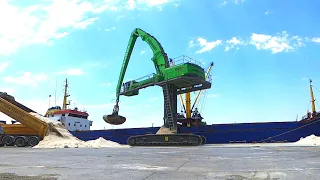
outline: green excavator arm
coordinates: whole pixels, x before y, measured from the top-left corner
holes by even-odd
[[[138,37],[139,37],[149,45],[153,52],[153,55],[152,60],[154,64],[156,71],[157,74],[162,75],[167,67],[169,66],[168,58],[161,45],[156,38],[141,29],[137,28],[135,28],[130,37],[128,45],[126,51],[121,69],[117,86],[116,91],[116,101],[119,101],[119,98],[122,85],[123,81],[132,52],[136,41]]]
[[[116,90],[116,105],[114,106],[112,115],[104,115],[103,119],[108,123],[116,125],[121,124],[125,122],[126,118],[118,115],[119,109],[119,98],[123,81],[129,62],[135,43],[138,37],[141,37],[142,40],[146,42],[152,50],[153,52],[153,56],[152,60],[154,64],[156,71],[157,75],[156,75],[153,77],[144,80],[140,82],[139,83],[139,87],[150,84],[153,80],[153,78],[156,78],[158,74],[159,75],[163,75],[164,70],[169,66],[168,58],[166,53],[164,52],[163,48],[156,38],[139,28],[136,28],[131,34],[126,51],[121,69]],[[134,91],[131,95],[138,95],[138,91]],[[129,97],[130,95],[131,94],[127,94]],[[129,82],[127,83],[131,83],[133,82]]]

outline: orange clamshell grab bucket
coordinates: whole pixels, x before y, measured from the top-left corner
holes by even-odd
[[[126,120],[126,118],[122,116],[118,115],[104,115],[103,118],[105,122],[113,125],[119,125],[123,124]]]

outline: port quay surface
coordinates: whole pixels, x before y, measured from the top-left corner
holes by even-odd
[[[262,145],[208,145],[196,147],[139,147],[117,148],[73,148],[51,149],[17,148],[1,147],[0,166],[0,179],[34,180],[91,180],[95,179],[100,180],[104,179],[145,180],[158,180],[162,179],[173,180],[232,179],[240,180],[245,179],[283,179],[306,180],[320,179],[320,146],[309,147],[286,145]]]

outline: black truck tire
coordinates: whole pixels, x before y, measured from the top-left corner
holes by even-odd
[[[27,145],[31,147],[32,147],[38,144],[39,142],[39,138],[35,136],[30,137],[27,141]]]
[[[15,145],[18,147],[25,147],[26,145],[26,141],[25,137],[21,136],[20,136],[16,138],[15,141]]]
[[[3,137],[2,140],[3,144],[7,146],[13,146],[14,144],[14,137],[9,135],[7,135]]]

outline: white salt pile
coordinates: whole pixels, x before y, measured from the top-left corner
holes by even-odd
[[[115,142],[109,141],[101,137],[95,140],[87,141],[83,141],[73,136],[69,138],[64,138],[54,135],[48,135],[41,141],[40,141],[38,145],[37,145],[32,148],[96,148],[115,147],[125,147]]]
[[[43,140],[39,142],[40,143],[32,148],[78,148],[83,147],[92,148],[113,147],[126,147],[115,142],[107,140],[101,137],[95,140],[87,141],[83,141],[73,136],[60,122],[51,120],[52,119],[47,118],[35,113],[29,113],[32,115],[45,122],[49,125],[49,131],[47,136],[45,136]]]
[[[301,139],[293,144],[299,145],[312,146],[319,146],[320,144],[320,137],[318,137],[313,134],[304,138],[299,138]]]

